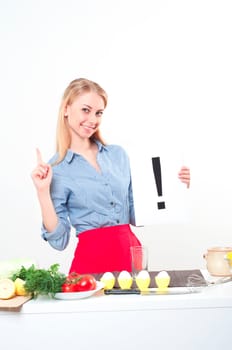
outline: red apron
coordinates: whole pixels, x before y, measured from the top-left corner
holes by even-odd
[[[130,272],[132,271],[131,263],[130,246],[138,246],[142,244],[131,230],[130,225],[126,224],[124,225],[120,225],[89,230],[79,234],[79,241],[77,245],[69,272],[76,272],[81,274],[88,273],[99,273],[126,270]]]

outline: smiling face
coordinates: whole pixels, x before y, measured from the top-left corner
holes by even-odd
[[[101,123],[102,116],[105,106],[103,98],[95,92],[87,92],[89,93],[84,93],[80,95],[74,100],[72,104],[71,104],[66,107],[65,114],[71,134],[72,141],[77,138],[82,139],[90,138],[96,131],[99,127]]]

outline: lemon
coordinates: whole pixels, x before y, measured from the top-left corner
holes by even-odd
[[[24,287],[25,281],[19,278],[16,278],[15,283],[14,281],[15,287],[15,294],[19,296],[23,296],[27,295],[27,293]]]
[[[8,299],[12,298],[15,294],[15,285],[13,281],[11,279],[7,278],[4,278],[0,279],[0,299]]]
[[[115,277],[112,272],[105,272],[100,279],[100,281],[104,283],[104,289],[108,290],[113,288],[115,284]]]
[[[143,291],[147,290],[150,284],[151,279],[149,274],[148,271],[144,270],[143,270],[139,272],[135,279],[137,286],[139,289],[139,290]]]
[[[162,271],[158,273],[155,277],[155,281],[158,288],[159,289],[165,289],[169,286],[170,282],[170,278],[169,274],[165,271]]]
[[[118,283],[121,289],[130,289],[132,285],[133,280],[131,274],[127,271],[121,271],[118,277]]]
[[[231,268],[232,266],[232,251],[231,251],[227,253],[226,256],[226,260],[228,260],[228,263]]]
[[[231,251],[226,254],[226,258],[229,260],[232,260],[232,251]]]

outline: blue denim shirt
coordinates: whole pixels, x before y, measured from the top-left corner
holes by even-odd
[[[135,224],[134,210],[130,166],[128,156],[123,148],[117,145],[103,145],[97,141],[98,149],[97,161],[101,170],[100,173],[82,156],[69,150],[63,160],[58,164],[53,166],[53,176],[50,191],[52,200],[59,219],[59,223],[54,231],[50,233],[42,225],[42,237],[49,242],[52,247],[58,250],[63,250],[67,246],[70,237],[71,225],[76,229],[76,235],[84,231],[105,226],[113,226],[121,224]],[[53,163],[57,155],[56,155],[48,162]]]

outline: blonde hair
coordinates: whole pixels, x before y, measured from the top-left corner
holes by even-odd
[[[65,110],[67,106],[73,103],[76,98],[80,95],[84,93],[93,92],[97,93],[103,99],[104,103],[104,109],[107,105],[108,97],[106,93],[103,88],[102,88],[96,83],[90,80],[82,78],[80,78],[72,81],[67,87],[64,92],[61,102],[58,115],[57,127],[56,134],[56,150],[58,154],[58,157],[56,161],[56,164],[63,160],[70,146],[71,142],[71,136],[70,132],[65,116]],[[91,139],[95,139],[99,141],[103,144],[105,143],[100,134],[100,130],[98,130],[92,135]]]

